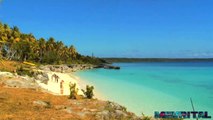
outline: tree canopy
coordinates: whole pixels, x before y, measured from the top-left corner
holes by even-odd
[[[29,33],[31,34],[22,33],[17,26],[11,27],[8,25],[0,22],[0,59],[14,60],[21,61],[29,61],[38,63],[53,64],[74,63],[87,63],[96,64],[101,63],[104,61],[98,58],[94,58],[89,56],[84,56],[78,53],[76,49],[73,45],[68,46],[63,43],[62,41],[58,41],[51,37],[47,39],[42,38],[36,39],[33,34]]]

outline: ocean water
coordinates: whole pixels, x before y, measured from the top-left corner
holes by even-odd
[[[105,99],[116,102],[127,107],[127,110],[131,111],[139,115],[142,113],[153,116],[155,111],[192,111],[192,105],[191,107],[190,97],[192,98],[195,110],[198,111],[208,111],[213,118],[213,62],[170,62],[166,63],[156,62],[151,63],[119,63],[113,64],[122,68],[119,70],[96,69],[77,72],[76,75],[89,84],[95,86],[95,91],[98,91],[103,97]]]

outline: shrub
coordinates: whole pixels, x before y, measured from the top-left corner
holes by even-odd
[[[76,99],[78,90],[76,87],[76,83],[72,84],[72,83],[69,84],[70,90],[70,94],[69,98],[72,99]]]
[[[152,117],[146,116],[143,112],[142,114],[142,120],[151,120]]]
[[[93,98],[94,94],[93,92],[94,88],[95,87],[87,85],[86,87],[86,91],[82,89],[82,91],[86,97],[86,98],[91,99]]]
[[[27,75],[31,77],[34,75],[34,72],[29,70],[25,68],[25,70],[23,66],[20,66],[16,71],[18,75]]]

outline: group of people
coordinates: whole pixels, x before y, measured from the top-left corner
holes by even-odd
[[[54,79],[57,84],[59,81],[59,76],[54,73],[51,77],[52,82]],[[63,82],[64,84],[64,80],[61,80],[60,83],[60,93],[63,94],[64,89]]]
[[[54,81],[58,83],[59,78],[60,77],[55,74],[54,73],[51,77],[52,82],[54,78],[56,80]]]
[[[51,81],[55,81],[57,84],[59,81],[59,76],[54,73],[51,77]],[[63,94],[64,92],[64,83],[65,81],[64,80],[60,80],[60,94]],[[76,86],[76,84],[72,84],[71,80],[69,83],[70,88],[72,85]],[[75,90],[75,87],[74,88]]]

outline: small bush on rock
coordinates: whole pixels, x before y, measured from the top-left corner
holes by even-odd
[[[69,86],[70,88],[70,94],[69,98],[72,99],[76,99],[77,97],[78,89],[76,87],[76,83],[72,84],[71,82]]]
[[[86,98],[91,99],[93,98],[94,94],[93,92],[94,88],[95,87],[87,85],[86,87],[86,91],[82,89],[82,91],[86,97]]]

